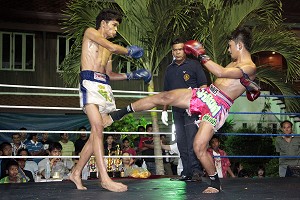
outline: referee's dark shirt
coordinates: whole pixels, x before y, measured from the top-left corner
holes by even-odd
[[[164,83],[164,91],[167,91],[180,88],[198,88],[203,85],[207,85],[207,79],[202,67],[202,66],[199,61],[187,58],[186,59],[181,65],[176,64],[174,59],[174,61],[167,67],[165,74]],[[183,112],[186,110],[184,109],[178,108],[173,106],[171,110],[179,112]]]

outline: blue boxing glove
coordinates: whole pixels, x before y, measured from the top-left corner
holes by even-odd
[[[132,45],[134,46],[129,46],[127,47],[128,51],[128,52],[127,56],[135,59],[141,58],[143,56],[144,52],[143,48],[136,46]]]
[[[151,72],[147,71],[149,70],[144,69],[140,69],[135,71],[127,73],[126,74],[128,80],[132,80],[143,79],[146,84],[150,82],[152,77]]]

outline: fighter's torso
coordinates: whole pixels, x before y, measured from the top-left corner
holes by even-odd
[[[81,70],[87,70],[96,71],[102,73],[106,73],[106,68],[105,70],[108,61],[111,55],[111,52],[105,48],[84,36],[83,39],[82,45],[81,64]]]
[[[234,100],[244,93],[246,89],[245,88],[240,82],[240,79],[224,78],[217,78],[214,83],[215,86],[217,87],[229,97],[233,100]],[[231,62],[226,68],[234,67],[235,68],[242,66],[240,65],[245,65],[245,63],[241,64],[242,63]],[[248,62],[250,63],[246,63],[250,66],[254,66],[256,65],[252,62]],[[255,75],[251,75],[253,76],[249,76],[251,80],[253,80],[255,79]]]

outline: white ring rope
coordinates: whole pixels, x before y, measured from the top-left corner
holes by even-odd
[[[58,133],[56,134],[61,133],[88,133],[89,135],[90,131],[45,131],[27,130],[0,130],[0,133],[33,133]],[[138,135],[149,134],[158,135],[162,134],[166,134],[171,135],[176,133],[168,132],[102,132],[105,134],[134,134]]]
[[[170,155],[157,155],[159,156],[151,155],[140,155],[132,156],[134,155],[127,156],[123,156],[121,155],[117,156],[111,155],[113,156],[102,156],[105,158],[179,158],[179,156],[177,155],[174,156]],[[0,156],[0,159],[7,158],[18,158],[16,159],[23,158],[80,158],[80,156]]]
[[[79,88],[71,88],[55,87],[36,86],[20,85],[14,85],[4,84],[0,84],[0,87],[5,87],[20,88],[33,89],[37,89],[54,90],[60,90],[75,91],[79,91]],[[113,92],[120,93],[126,93],[126,94],[130,93],[135,94],[157,94],[160,92],[153,92],[137,91],[132,91],[116,90],[112,90]]]

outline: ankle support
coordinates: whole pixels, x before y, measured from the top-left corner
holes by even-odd
[[[132,107],[132,104],[129,105],[125,108],[120,109],[122,110],[115,111],[111,113],[110,114],[111,117],[113,121],[119,120],[123,118],[126,114],[133,113],[134,111]]]
[[[209,175],[209,177],[211,181],[210,186],[219,190],[220,192],[221,188],[221,185],[218,175],[217,171],[214,175]]]

